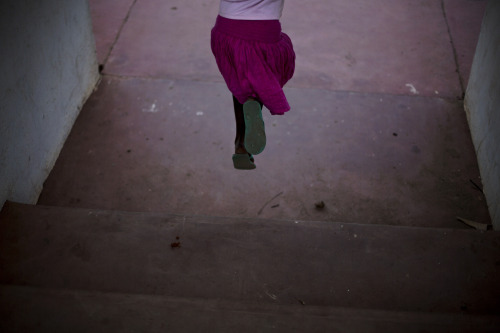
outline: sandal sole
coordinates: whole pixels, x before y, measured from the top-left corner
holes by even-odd
[[[256,155],[261,153],[264,149],[266,145],[266,141],[265,126],[260,105],[257,101],[246,101],[243,106],[243,110],[245,122],[245,136],[244,141],[246,150],[250,153]]]

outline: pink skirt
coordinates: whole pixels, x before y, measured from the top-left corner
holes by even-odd
[[[295,55],[292,43],[289,37],[281,31],[281,25],[279,20],[261,20],[257,21],[245,20],[233,20],[218,16],[214,27],[211,33],[211,47],[219,69],[229,89],[239,102],[243,104],[250,97],[258,100],[266,106],[273,115],[280,115],[290,110],[288,102],[282,89],[286,82],[292,78],[295,67]]]

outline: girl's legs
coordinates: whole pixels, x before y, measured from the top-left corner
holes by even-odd
[[[244,144],[245,130],[245,126],[243,110],[243,106],[233,95],[234,113],[235,113],[236,127],[235,149],[235,153],[240,154],[247,153]]]

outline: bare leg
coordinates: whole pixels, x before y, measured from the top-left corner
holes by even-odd
[[[245,130],[245,126],[243,110],[243,105],[233,96],[234,111],[235,115],[236,125],[235,151],[236,154],[248,153],[247,152],[244,145]]]

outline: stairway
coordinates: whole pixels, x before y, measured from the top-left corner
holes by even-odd
[[[27,205],[7,202],[0,215],[0,300],[0,332],[498,332],[500,328],[500,238],[498,233],[459,229],[427,228],[321,222],[177,215],[162,213],[141,213]]]
[[[101,84],[85,105],[36,206],[7,202],[0,213],[0,332],[410,332],[500,332],[500,237],[498,232],[466,229],[455,216],[490,222],[461,98],[479,31],[484,1],[444,0],[370,2],[345,0],[336,2],[287,0],[282,21],[285,31],[292,37],[297,53],[297,72],[285,91],[293,110],[285,117],[265,119],[269,142],[265,152],[257,157],[258,169],[243,176],[231,167],[233,124],[231,98],[210,53],[209,33],[217,13],[218,1],[90,0],[99,60],[103,67]],[[327,203],[324,210],[314,209],[317,200]]]

